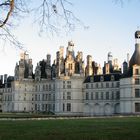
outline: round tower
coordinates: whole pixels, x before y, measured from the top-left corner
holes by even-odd
[[[135,46],[135,50],[130,60],[129,65],[131,67],[136,64],[136,65],[140,65],[140,31],[136,31],[135,34],[135,39],[136,41]]]

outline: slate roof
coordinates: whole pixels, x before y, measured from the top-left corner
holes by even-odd
[[[121,77],[122,74],[120,73],[113,73],[109,74],[97,75],[91,76],[87,76],[84,81],[84,83],[97,82],[101,82],[101,78],[102,80],[102,82],[111,81],[119,81]],[[112,75],[114,78],[115,79],[112,79]]]

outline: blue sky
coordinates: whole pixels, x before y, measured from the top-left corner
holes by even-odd
[[[52,63],[55,58],[56,52],[59,48],[61,46],[67,47],[67,42],[72,39],[75,44],[75,52],[79,51],[83,51],[84,55],[84,59],[86,63],[86,57],[88,54],[92,55],[93,59],[102,66],[107,59],[107,54],[110,50],[112,53],[114,58],[119,58],[120,65],[126,58],[126,54],[129,53],[131,57],[134,50],[135,41],[134,37],[134,33],[140,25],[140,17],[139,13],[140,1],[136,0],[125,0],[125,2],[122,6],[120,3],[116,3],[112,0],[71,0],[74,5],[72,8],[75,15],[83,21],[86,26],[89,26],[89,29],[85,29],[80,26],[77,27],[74,32],[72,32],[67,35],[64,33],[63,35],[57,36],[48,37],[44,35],[41,37],[38,36],[38,31],[36,30],[36,26],[32,25],[30,20],[26,18],[22,20],[20,25],[16,30],[15,28],[15,33],[22,42],[24,43],[28,50],[30,56],[33,60],[34,68],[35,68],[37,62],[41,60],[46,58],[46,54],[48,53],[52,55]],[[17,61],[18,63],[21,50],[19,50],[9,46],[4,46],[6,47],[1,46],[0,53],[0,62],[1,66],[0,70],[0,74],[4,74],[6,73],[9,75],[14,75],[14,68]]]

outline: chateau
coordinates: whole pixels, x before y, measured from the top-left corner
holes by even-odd
[[[130,60],[123,62],[123,69],[121,70],[118,64],[117,59],[113,59],[111,52],[108,53],[108,58],[107,62],[104,62],[104,66],[103,68],[92,60],[92,56],[88,55],[86,64],[83,60],[83,53],[79,52],[75,55],[74,48],[74,44],[72,41],[68,42],[68,45],[66,49],[66,55],[64,58],[64,47],[60,47],[59,51],[56,54],[56,59],[51,66],[51,55],[47,54],[46,58],[38,63],[35,69],[35,72],[33,72],[33,68],[32,59],[30,59],[28,54],[24,53],[20,55],[20,61],[16,64],[15,69],[15,73],[14,77],[5,75],[0,77],[0,112],[18,112],[41,113],[52,113],[56,115],[93,116],[98,115],[133,114],[140,114],[140,31],[136,31],[135,34],[136,43],[135,44],[135,50]]]

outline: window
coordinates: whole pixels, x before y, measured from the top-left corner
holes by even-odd
[[[65,92],[63,92],[63,100],[65,100]]]
[[[135,84],[140,84],[140,79],[139,78],[135,78]]]
[[[112,89],[114,87],[114,83],[112,81]]]
[[[101,83],[102,82],[104,81],[104,77],[102,75],[100,78]]]
[[[96,88],[98,88],[98,83],[96,83]]]
[[[93,92],[91,92],[91,100],[93,100]]]
[[[50,102],[51,98],[51,94],[49,94],[49,99],[48,99]]]
[[[35,101],[37,101],[37,95],[35,95]]]
[[[46,100],[45,99],[44,97],[45,97],[44,93],[42,96],[42,101]]]
[[[71,92],[67,92],[67,100],[71,100]]]
[[[67,103],[67,111],[71,111],[71,104],[69,103]]]
[[[135,75],[138,75],[139,73],[139,69],[135,69]]]
[[[40,84],[38,87],[38,91],[40,91]]]
[[[51,91],[51,84],[49,84],[49,91]]]
[[[37,104],[35,104],[35,110],[37,110]]]
[[[119,100],[120,98],[120,92],[118,90],[116,94],[116,99]]]
[[[53,94],[53,100],[55,100],[55,94]]]
[[[99,96],[98,97],[98,92],[96,92],[95,95],[95,99],[98,100]]]
[[[86,83],[86,89],[90,88],[89,87],[88,83],[87,85]]]
[[[46,91],[48,91],[48,85],[46,85]]]
[[[103,83],[101,83],[101,88],[103,88]]]
[[[111,75],[111,81],[114,81],[114,75]]]
[[[72,70],[72,64],[69,64],[69,70]]]
[[[43,85],[43,92],[45,89],[45,85]]]
[[[71,84],[71,81],[67,81],[67,84]]]
[[[63,102],[63,113],[65,110],[65,104]]]
[[[140,112],[140,103],[135,103],[135,112]]]
[[[109,83],[106,83],[106,88],[109,88]]]
[[[71,85],[67,85],[67,88],[70,89],[71,89]]]
[[[63,85],[63,89],[65,89],[65,85]]]
[[[93,84],[91,84],[91,88],[93,88]]]
[[[94,78],[92,77],[90,77],[90,82],[93,82],[94,80]]]
[[[103,92],[101,92],[101,100],[103,100]]]
[[[135,89],[135,96],[136,98],[140,98],[140,89]]]
[[[120,83],[119,85],[119,82],[117,82],[116,87],[119,87]]]
[[[112,101],[114,98],[114,91],[112,91],[111,96]]]
[[[106,100],[109,100],[109,92],[106,92]]]
[[[86,100],[89,100],[89,93],[86,93]]]
[[[55,104],[53,104],[53,111],[55,111]]]
[[[35,87],[35,91],[37,91],[38,90],[36,85]]]
[[[53,91],[55,91],[55,84],[53,84]]]

